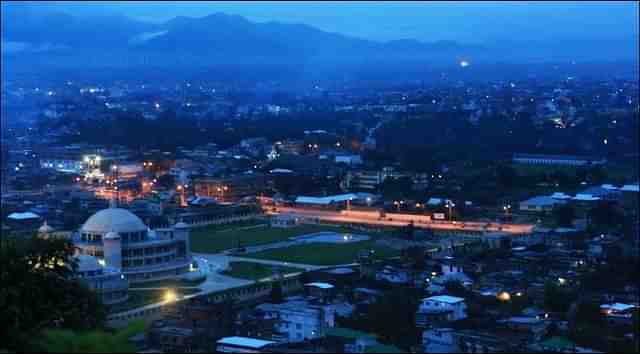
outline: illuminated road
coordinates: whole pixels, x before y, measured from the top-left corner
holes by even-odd
[[[313,210],[290,207],[278,207],[276,212],[266,211],[267,214],[273,215],[283,213],[293,214],[302,217],[319,219],[321,221],[327,221],[341,223],[358,223],[382,226],[405,226],[410,222],[407,220],[394,220],[394,218],[398,219],[402,216],[406,218],[408,214],[400,214],[400,215],[388,213],[385,218],[380,218],[378,211],[367,212],[363,211],[358,211],[356,216],[347,211],[335,211]],[[531,232],[534,226],[531,224],[508,224],[493,222],[489,223],[485,222],[473,222],[423,221],[417,220],[425,216],[415,215],[414,226],[418,228],[422,228],[445,231],[501,232],[511,234],[526,234]]]

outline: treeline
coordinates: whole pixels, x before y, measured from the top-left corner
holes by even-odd
[[[254,137],[264,137],[272,141],[295,138],[304,139],[304,131],[320,129],[330,132],[338,132],[342,135],[354,136],[356,132],[349,121],[319,112],[311,112],[283,117],[267,116],[252,120],[239,120],[215,119],[211,117],[197,118],[187,115],[176,114],[172,109],[162,112],[156,120],[145,119],[140,112],[119,112],[106,117],[87,119],[79,115],[68,115],[57,120],[40,120],[39,130],[43,131],[68,127],[71,133],[63,137],[60,142],[65,144],[82,142],[105,145],[121,145],[136,149],[156,148],[174,152],[177,146],[192,147],[209,143],[215,143],[223,149],[237,144],[243,139]]]
[[[525,112],[517,113],[510,116],[498,115],[483,117],[477,125],[472,124],[467,120],[468,115],[461,112],[448,112],[426,115],[422,117],[400,119],[389,122],[376,131],[376,138],[382,155],[397,156],[404,160],[406,167],[419,170],[432,164],[433,160],[448,161],[474,160],[487,161],[502,159],[510,159],[513,153],[531,153],[589,155],[598,155],[614,160],[630,154],[637,154],[638,134],[638,113],[632,113],[616,116],[595,114],[585,117],[585,121],[574,127],[559,129],[551,122],[535,125],[530,114]]]

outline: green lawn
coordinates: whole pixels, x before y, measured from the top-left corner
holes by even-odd
[[[375,245],[375,241],[370,240],[366,241],[344,244],[318,243],[291,246],[284,248],[274,249],[247,255],[244,257],[272,260],[315,265],[329,265],[346,264],[356,262],[359,251],[371,249],[374,250],[376,258],[385,258],[399,255],[399,251],[387,247]]]
[[[273,275],[273,267],[274,266],[249,262],[229,262],[230,270],[223,273],[224,274],[232,277],[251,280],[257,280],[268,277]],[[285,274],[299,272],[302,270],[289,267],[279,267],[280,273]]]
[[[267,226],[244,229],[234,228],[219,229],[211,228],[196,229],[191,234],[191,248],[193,252],[200,253],[218,253],[233,248],[251,246],[272,243],[286,240],[291,237],[324,231],[346,232],[350,232],[349,229],[341,227],[310,225],[301,225],[291,228],[274,228]]]

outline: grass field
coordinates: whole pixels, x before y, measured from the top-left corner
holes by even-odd
[[[200,253],[218,253],[228,249],[272,243],[286,240],[291,237],[323,231],[350,232],[349,229],[340,227],[309,225],[301,225],[291,228],[273,228],[269,226],[256,227],[243,229],[239,227],[222,229],[210,228],[197,229],[192,232],[191,237],[191,248],[193,252]]]
[[[224,274],[236,278],[252,280],[259,280],[273,275],[273,267],[274,266],[249,262],[229,262],[230,270],[223,273]],[[281,273],[283,274],[299,272],[302,270],[289,267],[278,267]]]
[[[357,256],[361,250],[374,250],[376,258],[384,258],[397,256],[399,251],[386,247],[376,245],[374,240],[343,244],[316,243],[301,245],[297,245],[289,247],[269,250],[247,255],[244,257],[272,260],[314,265],[332,265],[352,263],[357,261]]]

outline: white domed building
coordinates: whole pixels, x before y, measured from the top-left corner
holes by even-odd
[[[113,206],[100,211],[88,218],[74,238],[74,243],[81,254],[94,256],[104,262],[106,266],[121,270],[128,281],[132,283],[178,278],[190,271],[193,260],[191,255],[189,241],[189,227],[181,222],[171,228],[151,230],[146,226],[142,220],[128,210]]]
[[[102,262],[95,257],[87,255],[75,255],[78,267],[76,271],[77,276],[91,289],[98,293],[101,298],[103,303],[107,305],[111,305],[123,302],[128,299],[128,282],[120,270],[101,264]]]

